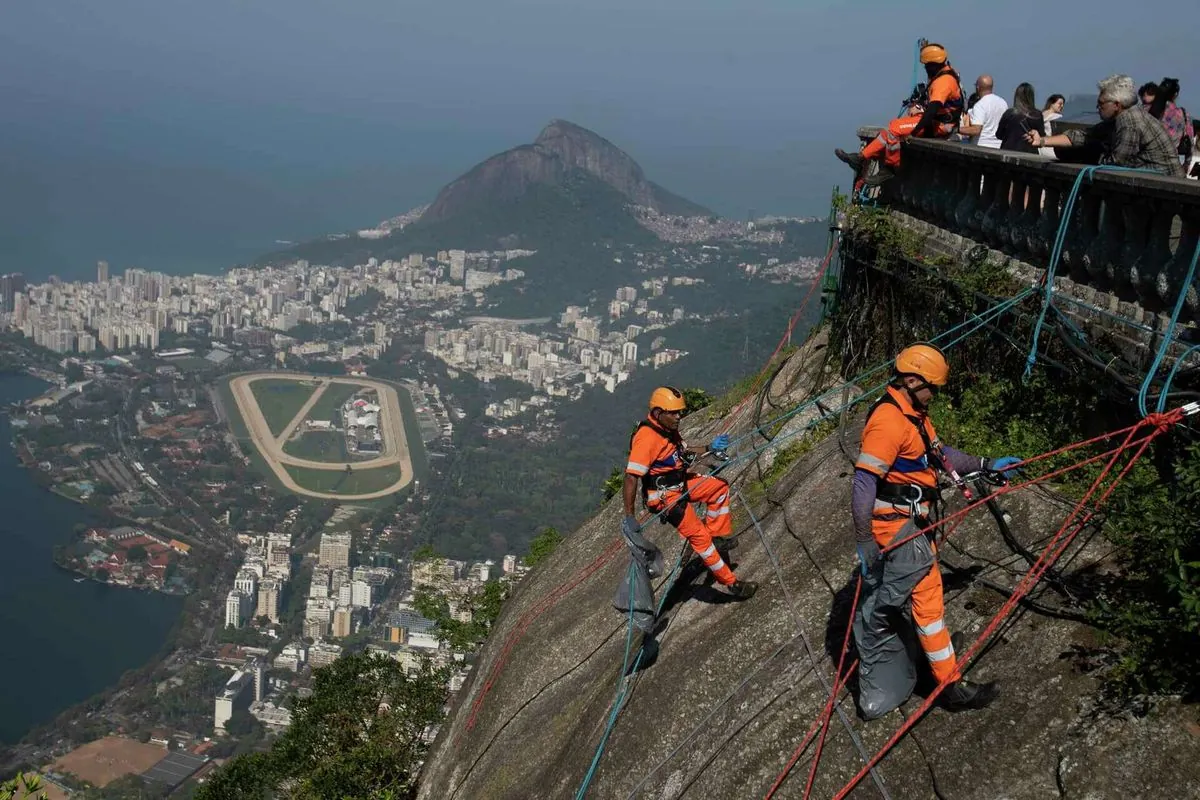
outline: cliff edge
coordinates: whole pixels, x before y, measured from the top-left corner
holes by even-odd
[[[738,603],[705,583],[703,571],[688,565],[665,604],[657,656],[631,676],[623,708],[594,767],[586,796],[598,798],[737,798],[764,796],[825,705],[856,581],[849,510],[850,478],[862,419],[852,416],[793,460],[801,448],[767,452],[724,475],[749,494],[761,539],[740,497],[733,502],[739,544],[732,557],[740,576],[761,582],[757,596]],[[607,727],[626,649],[626,619],[611,607],[613,591],[626,574],[627,556],[618,542],[619,500],[614,499],[521,584],[501,615],[423,769],[420,798],[572,798],[584,782]],[[884,759],[876,772],[891,798],[1200,797],[1200,769],[1195,762],[1197,732],[1183,706],[1169,700],[1131,711],[1100,707],[1096,682],[1074,655],[1095,642],[1095,630],[1083,624],[1018,610],[970,667],[971,679],[1000,681],[1004,693],[989,710],[954,714],[934,709]],[[1011,581],[1014,561],[987,513],[969,516],[944,552],[947,623],[973,640],[1005,599],[949,566],[973,566],[1000,580]],[[792,355],[770,384],[767,408],[787,409],[810,397],[814,386],[838,384],[819,334]],[[1071,507],[1049,491],[1015,493],[1004,500],[1015,533],[1026,543],[1043,544]],[[812,796],[832,797],[864,764],[841,720],[833,716]],[[859,721],[849,695],[839,703],[867,755],[874,754],[919,704],[920,697],[872,724]],[[646,530],[672,565],[684,542],[671,527],[654,523]],[[716,432],[722,421],[702,411],[685,420],[684,436],[700,442]],[[811,747],[774,796],[803,797]],[[757,425],[751,404],[730,422],[732,434],[746,434]],[[1100,544],[1086,544],[1074,561],[1100,564],[1107,555]],[[774,435],[787,437],[813,420],[800,413]],[[878,797],[881,791],[867,778],[849,796]]]

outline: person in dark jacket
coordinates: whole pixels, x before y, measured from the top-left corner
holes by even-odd
[[[996,136],[1001,142],[1001,150],[1005,150],[1034,154],[1039,151],[1027,141],[1026,135],[1030,130],[1044,131],[1045,122],[1042,112],[1036,107],[1034,87],[1027,82],[1019,84],[1015,91],[1012,106],[1004,112],[998,124]]]

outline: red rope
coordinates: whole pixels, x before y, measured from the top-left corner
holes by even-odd
[[[809,772],[803,796],[803,800],[808,800],[814,783],[822,752],[823,746],[830,723],[838,691],[837,682],[831,692],[822,714],[821,730]],[[836,674],[841,676],[852,630],[854,617],[861,594],[863,579],[860,573],[856,586],[855,595],[851,607]]]
[[[1001,487],[986,498],[975,501],[961,509],[897,541],[891,542],[881,550],[884,554],[951,521],[955,521],[952,531],[966,514],[984,504],[991,499],[1034,485],[1043,483],[1052,478],[1076,470],[1127,449],[1123,446],[1109,450],[1067,466],[1026,481]],[[1135,445],[1158,434],[1150,433],[1146,438],[1133,441],[1130,445]],[[1038,456],[1028,460],[1031,462],[1043,458]],[[949,531],[942,538],[948,538]]]
[[[1144,453],[1150,442],[1182,417],[1179,411],[1169,414],[1149,416],[1131,430],[1087,491],[1073,509],[1040,556],[981,634],[957,663],[955,670],[945,682],[939,684],[866,765],[835,795],[834,800],[843,800],[855,787],[886,755],[931,707],[944,689],[962,676],[963,664],[968,662],[1061,555],[1096,513],[1095,507],[1079,517],[1087,503],[1109,475],[1123,454],[1136,446],[1136,451],[1116,477],[1101,494],[1096,503],[1097,508],[1103,504]],[[1154,430],[1148,436],[1135,440],[1134,435],[1142,426],[1153,426]]]
[[[570,580],[562,584],[523,614],[516,627],[506,638],[497,660],[490,671],[487,679],[474,699],[466,727],[468,731],[473,730],[484,701],[505,665],[512,650],[532,624],[563,597],[610,561],[624,549],[622,541],[618,540],[578,573]]]
[[[821,722],[817,720],[813,724],[798,747],[797,747],[765,797],[764,800],[770,800],[789,774],[791,770],[815,735]],[[845,674],[838,676],[835,680],[832,692],[835,696],[845,684],[859,662],[856,660],[850,664]]]
[[[820,285],[838,245],[838,240],[835,238],[821,264],[820,268],[801,303],[790,320],[783,335],[761,370],[756,376],[748,392],[738,403],[727,416],[725,421],[720,428],[720,432],[724,432],[731,428],[749,399],[755,395],[760,388],[774,360],[779,354],[794,331],[816,289]]]

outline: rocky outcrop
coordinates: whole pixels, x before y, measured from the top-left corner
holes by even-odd
[[[796,461],[766,491],[751,493],[754,514],[763,522],[761,540],[740,499],[734,502],[738,546],[733,557],[740,575],[762,582],[757,596],[738,603],[705,583],[703,570],[688,569],[667,602],[657,658],[635,674],[586,796],[596,798],[762,798],[823,707],[833,667],[830,655],[839,649],[855,581],[848,503],[858,427],[852,418]],[[609,605],[628,562],[622,550],[605,560],[616,538],[621,512],[615,499],[521,584],[506,606],[423,770],[421,799],[571,798],[588,772],[609,716],[626,649],[626,620]],[[877,771],[893,799],[1200,797],[1194,713],[1170,701],[1136,714],[1098,711],[1095,679],[1073,662],[1078,646],[1093,644],[1094,632],[1085,625],[1029,613],[1017,613],[972,667],[971,678],[1001,681],[1004,695],[987,711],[953,715],[935,709],[887,757]],[[1005,547],[989,515],[969,516],[943,554],[947,563],[982,565],[991,580],[1010,583],[1023,564]],[[973,639],[1002,603],[1004,597],[952,571],[946,578],[947,624]],[[819,338],[795,353],[771,383],[768,407],[786,408],[801,401],[826,374]],[[1064,503],[1046,491],[1006,498],[1015,533],[1027,543],[1043,542],[1065,516]],[[812,797],[831,798],[863,764],[843,724],[834,717]],[[873,754],[904,720],[901,711],[869,724],[858,721],[851,699],[840,705],[867,752]],[[683,541],[670,527],[654,524],[647,531],[673,563]],[[802,797],[811,749],[775,797]],[[768,470],[774,450],[731,476],[744,487]],[[701,442],[716,431],[718,420],[688,419],[684,435]],[[1069,563],[1083,565],[1105,556],[1091,545]],[[753,428],[749,408],[733,422],[733,434]],[[851,797],[879,797],[878,789],[867,779]],[[798,415],[778,435],[785,436],[807,422]]]
[[[534,143],[517,147],[492,156],[446,186],[422,216],[422,222],[438,222],[484,204],[508,202],[520,198],[534,185],[562,186],[574,171],[588,174],[617,190],[632,203],[653,208],[663,213],[690,215],[708,215],[710,211],[670,192],[647,180],[642,169],[633,158],[609,141],[591,131],[564,120],[554,120],[540,132]]]

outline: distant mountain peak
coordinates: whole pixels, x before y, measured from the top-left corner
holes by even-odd
[[[711,211],[663,189],[646,178],[642,169],[633,158],[607,139],[584,127],[563,119],[552,119],[542,130],[532,144],[521,145],[490,157],[444,187],[422,217],[422,222],[438,222],[482,205],[513,201],[523,196],[534,185],[563,186],[573,174],[586,173],[615,189],[631,203],[652,208],[662,213],[691,216],[712,215]]]

